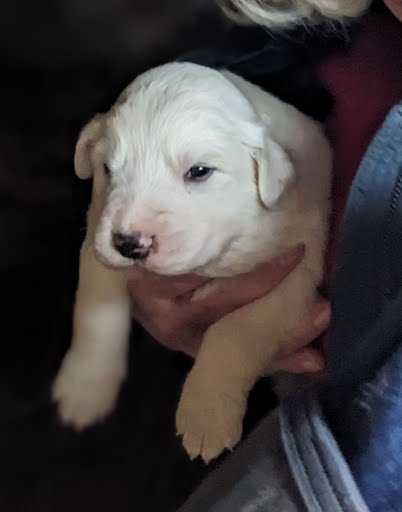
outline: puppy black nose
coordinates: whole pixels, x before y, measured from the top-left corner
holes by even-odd
[[[143,238],[140,233],[133,233],[128,235],[120,233],[115,233],[113,236],[113,241],[114,245],[117,250],[123,257],[128,258],[135,260],[141,260],[145,259],[148,255],[152,244],[144,243]]]

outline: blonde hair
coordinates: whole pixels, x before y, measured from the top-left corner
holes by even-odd
[[[255,23],[271,28],[299,24],[316,23],[324,19],[339,20],[355,17],[363,13],[369,6],[372,0],[217,0],[219,4],[227,15],[236,22],[244,24]]]

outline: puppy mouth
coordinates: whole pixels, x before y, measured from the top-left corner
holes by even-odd
[[[127,263],[118,263],[112,262],[109,260],[103,257],[102,255],[96,254],[96,259],[104,266],[109,269],[114,270],[124,270],[138,265],[139,264],[135,262],[127,259]]]
[[[204,244],[199,244],[196,250],[192,249],[189,253],[178,245],[165,247],[162,252],[160,245],[155,243],[149,248],[141,247],[124,250],[125,254],[120,251],[114,249],[112,239],[105,244],[103,240],[95,240],[93,245],[96,259],[106,267],[115,270],[136,269],[134,268],[144,269],[158,275],[165,276],[176,277],[188,274],[194,274],[208,278],[212,278],[205,269],[211,264],[218,260],[230,244],[232,239],[227,240],[223,247],[219,247],[219,251],[207,249]],[[198,287],[181,296],[180,295],[179,300],[186,300],[190,299],[192,295],[198,291]]]
[[[95,244],[94,249],[95,256],[98,261],[107,268],[114,270],[122,270],[127,269],[134,266],[141,265],[140,261],[128,258],[121,256],[117,253],[114,253],[110,256],[105,255],[99,248],[98,249]]]

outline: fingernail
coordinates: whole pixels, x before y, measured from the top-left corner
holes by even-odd
[[[321,306],[317,309],[313,322],[314,326],[318,329],[325,327],[329,324],[331,315],[331,311],[329,305],[325,303],[326,304],[319,305]]]
[[[303,363],[303,367],[306,372],[316,372],[320,371],[324,369],[324,365],[323,361],[316,359],[306,359]]]

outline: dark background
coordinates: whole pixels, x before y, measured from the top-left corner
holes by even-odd
[[[339,33],[332,28],[286,35],[282,38],[262,31],[232,33],[228,24],[209,0],[0,0],[0,312],[0,511],[45,512],[117,511],[166,512],[175,511],[208,470],[201,463],[188,460],[174,434],[174,413],[182,383],[191,362],[183,356],[167,351],[148,338],[139,328],[134,328],[129,379],[124,387],[117,410],[106,423],[79,435],[61,426],[49,399],[50,384],[70,340],[71,316],[76,280],[79,244],[82,238],[90,184],[77,181],[73,172],[72,157],[78,130],[96,112],[108,108],[121,89],[141,71],[195,48],[217,45],[222,49],[211,52],[220,63],[235,62],[237,53],[249,51],[266,39],[269,44],[263,59],[242,71],[319,118],[323,118],[330,107],[329,97],[312,81],[309,63],[320,55],[349,44],[345,32]],[[253,394],[246,430],[274,403],[268,384],[263,382]],[[222,36],[231,42],[228,49],[219,45]]]

